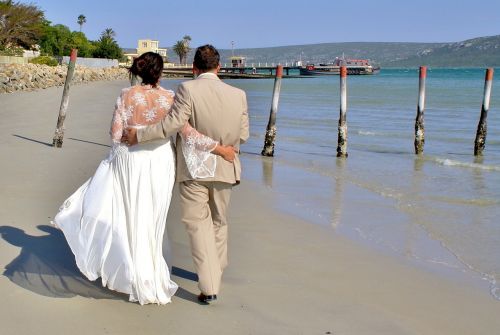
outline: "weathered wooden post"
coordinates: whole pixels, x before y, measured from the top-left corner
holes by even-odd
[[[69,100],[69,90],[71,81],[74,73],[78,49],[72,49],[70,57],[70,61],[68,67],[66,79],[64,87],[62,99],[59,112],[57,124],[53,140],[53,146],[56,147],[61,148],[63,143],[64,131],[64,123],[66,115],[66,111],[68,106]]]
[[[338,125],[338,136],[337,157],[348,157],[347,148],[347,122],[346,118],[347,106],[347,66],[341,66],[340,73],[340,115]]]
[[[276,132],[276,116],[277,112],[281,86],[283,68],[280,64],[276,68],[276,74],[274,84],[272,101],[269,119],[266,132],[264,147],[260,155],[267,156],[274,156],[274,151]]]
[[[137,76],[134,74],[130,74],[130,82],[131,86],[135,86],[137,83]]]
[[[427,66],[420,66],[419,73],[419,94],[417,110],[417,114],[415,122],[415,138],[414,140],[415,154],[422,154],[423,152],[425,140],[424,118],[425,102],[425,94],[426,74]]]
[[[480,118],[477,129],[475,141],[474,152],[474,156],[481,156],[485,147],[486,138],[487,132],[487,116],[489,108],[493,77],[494,69],[489,67],[486,71],[485,80],[483,101],[481,111]]]

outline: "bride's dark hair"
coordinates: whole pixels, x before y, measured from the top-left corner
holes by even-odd
[[[132,65],[129,70],[131,75],[135,75],[141,77],[143,84],[148,84],[156,86],[162,74],[163,69],[164,65],[163,58],[159,54],[152,52],[146,52],[134,60]]]

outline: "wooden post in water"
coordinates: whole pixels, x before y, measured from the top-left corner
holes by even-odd
[[[269,119],[266,131],[265,141],[263,151],[262,149],[261,155],[266,156],[274,156],[274,151],[276,132],[276,116],[277,112],[280,93],[281,85],[283,70],[283,66],[279,65],[276,68],[276,75],[274,83],[272,102]]]
[[[69,90],[71,81],[74,73],[78,49],[72,49],[70,57],[70,61],[68,67],[66,79],[64,87],[62,99],[59,112],[57,124],[55,132],[53,139],[53,146],[58,148],[62,148],[64,133],[64,123],[67,109],[69,101]]]
[[[419,70],[419,94],[417,110],[417,114],[415,122],[415,138],[414,140],[415,154],[422,154],[423,152],[425,140],[424,117],[425,103],[425,94],[426,74],[427,66],[421,66]]]
[[[338,125],[338,136],[337,157],[348,157],[347,148],[347,122],[346,118],[347,106],[347,66],[341,66],[340,73],[340,115]]]
[[[494,69],[489,67],[486,71],[485,80],[483,101],[481,111],[480,118],[477,129],[475,141],[474,152],[474,156],[481,156],[485,147],[486,138],[487,132],[487,116],[489,108],[493,77]]]
[[[137,76],[133,74],[130,74],[130,82],[131,86],[135,86],[137,83]]]

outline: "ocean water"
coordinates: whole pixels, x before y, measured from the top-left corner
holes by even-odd
[[[423,156],[413,154],[414,124],[418,95],[418,69],[383,69],[379,74],[372,76],[349,76],[347,82],[348,159],[336,159],[337,129],[339,113],[339,76],[313,78],[283,79],[277,119],[275,158],[261,157],[272,94],[273,80],[231,80],[227,82],[246,91],[249,106],[251,137],[243,149],[243,162],[248,168],[244,172],[245,177],[262,182],[277,196],[277,208],[299,216],[310,222],[331,226],[336,232],[367,243],[377,248],[400,256],[429,270],[454,277],[461,276],[488,288],[492,296],[500,300],[500,166],[500,79],[494,79],[488,121],[488,133],[483,158],[473,156],[474,140],[482,103],[485,69],[429,69],[427,75],[425,117],[425,147]],[[164,86],[175,87],[176,81],[167,81]]]

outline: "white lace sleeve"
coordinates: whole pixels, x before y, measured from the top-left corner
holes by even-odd
[[[127,120],[123,100],[123,91],[122,94],[118,97],[116,102],[112,120],[111,124],[110,133],[111,139],[114,144],[118,144],[120,143],[123,131],[126,126],[126,122]]]
[[[216,156],[210,152],[214,150],[218,143],[211,138],[199,133],[187,123],[180,133],[182,141],[181,142],[181,149],[186,162],[187,167],[193,179],[214,177],[216,166]]]
[[[124,96],[128,89],[124,89],[121,93],[116,102],[114,111],[111,123],[110,132],[111,142],[111,149],[108,156],[107,160],[110,161],[114,158],[119,151],[127,150],[126,146],[121,143],[121,138],[123,134],[124,129],[128,126],[127,121],[127,117],[128,117],[124,102]]]

